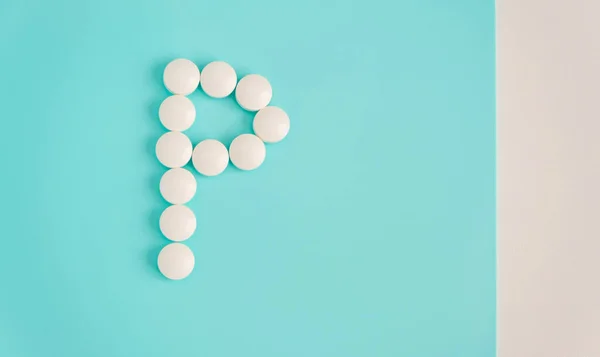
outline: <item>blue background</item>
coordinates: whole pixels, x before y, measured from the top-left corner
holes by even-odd
[[[216,1],[155,1],[0,0],[0,97],[3,138],[0,143],[2,215],[0,259],[0,357],[108,357],[124,356],[299,357],[486,357],[495,355],[495,189],[494,4],[492,0]],[[240,74],[259,73],[269,78],[274,89],[273,104],[283,107],[291,116],[291,133],[283,142],[268,146],[266,163],[255,172],[242,172],[230,166],[220,177],[198,177],[198,191],[190,205],[198,217],[198,231],[187,243],[196,254],[196,269],[187,280],[175,282],[164,279],[156,268],[157,253],[168,241],[161,236],[157,219],[167,205],[159,195],[158,182],[165,169],[155,160],[154,145],[164,131],[157,117],[158,105],[168,95],[161,82],[163,66],[177,57],[190,58],[200,66],[217,59],[229,61]],[[228,145],[237,134],[251,132],[252,114],[242,111],[232,98],[211,100],[199,91],[191,95],[199,113],[194,127],[187,132],[194,144],[205,138],[216,138]]]

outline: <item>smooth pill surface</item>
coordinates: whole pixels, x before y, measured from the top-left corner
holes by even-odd
[[[192,144],[189,138],[180,132],[172,131],[164,134],[158,139],[156,146],[156,155],[159,161],[165,166],[171,168],[181,167],[187,164],[191,158],[192,152]]]
[[[186,240],[191,237],[195,230],[197,225],[196,218],[193,212],[189,207],[181,205],[172,205],[164,210],[160,217],[159,224],[161,231],[165,237],[173,241],[177,241],[177,242]]]
[[[163,275],[169,279],[174,280],[180,280],[186,278],[193,270],[195,263],[194,255],[190,248],[181,243],[171,243],[163,248],[160,252],[158,258],[158,268]]]
[[[195,195],[197,187],[197,183],[193,174],[188,170],[181,168],[175,168],[165,172],[161,178],[160,183],[160,190],[161,194],[166,201],[172,204],[184,204],[190,201]]]
[[[229,151],[231,162],[238,168],[242,170],[253,170],[259,167],[264,162],[266,154],[266,149],[262,140],[256,136],[251,134],[242,134],[234,139],[230,146]]]
[[[211,97],[218,98],[222,98],[231,94],[235,89],[237,81],[237,76],[235,70],[228,63],[221,61],[214,61],[205,66],[202,70],[200,77],[200,84],[204,92]]]
[[[228,151],[224,144],[214,139],[208,139],[199,143],[194,149],[192,156],[193,167],[201,174],[207,176],[215,176],[223,172],[226,168],[229,162],[229,156]]]
[[[165,128],[172,131],[184,131],[190,128],[195,121],[196,113],[195,107],[191,100],[182,95],[173,95],[165,99],[161,104],[159,110],[159,119]]]
[[[281,108],[273,106],[267,106],[259,111],[255,116],[253,123],[253,130],[257,136],[267,143],[275,143],[281,141],[288,134],[290,127],[290,121],[288,115]]]
[[[163,80],[166,88],[173,94],[188,95],[195,91],[199,84],[200,76],[200,72],[197,66],[191,60],[181,59],[176,59],[169,63],[166,67],[163,74]]]
[[[268,80],[260,75],[255,74],[251,74],[242,78],[237,85],[235,96],[239,105],[246,110],[251,111],[257,111],[267,106],[271,100],[272,96],[272,89]]]

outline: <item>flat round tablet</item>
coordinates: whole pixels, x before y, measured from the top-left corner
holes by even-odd
[[[182,167],[188,163],[192,154],[192,144],[189,138],[180,132],[172,131],[164,134],[158,139],[156,146],[156,155],[159,161],[165,166],[171,168]]]
[[[160,217],[159,224],[161,231],[165,237],[173,241],[184,241],[191,237],[195,230],[197,225],[196,218],[193,212],[189,207],[181,205],[172,205],[164,210]]]
[[[246,110],[251,111],[257,111],[267,106],[272,98],[272,89],[270,84],[266,78],[256,74],[251,74],[242,78],[237,85],[235,96],[239,105]]]
[[[195,168],[200,174],[207,176],[215,176],[223,172],[229,163],[229,155],[226,147],[219,141],[212,139],[208,139],[199,143],[194,149],[192,156],[192,161]]]
[[[159,110],[159,119],[165,128],[172,131],[184,131],[190,128],[195,121],[196,113],[195,107],[191,100],[182,95],[174,95],[166,98],[161,104]]]
[[[166,201],[172,204],[183,204],[188,202],[192,199],[196,192],[197,184],[195,177],[190,171],[182,168],[175,168],[165,172],[161,178],[160,183],[160,190],[161,194]]]
[[[221,61],[214,61],[205,66],[202,70],[200,77],[200,84],[205,93],[211,97],[218,98],[226,97],[232,93],[236,86],[237,80],[237,76],[234,69],[228,63]]]
[[[253,123],[253,130],[257,136],[267,143],[275,143],[281,141],[288,134],[290,127],[290,121],[288,115],[281,108],[273,106],[267,106],[259,111],[255,116]]]
[[[238,168],[242,170],[253,170],[259,167],[264,162],[266,154],[265,146],[262,140],[256,136],[251,134],[242,134],[235,138],[231,144],[229,150],[230,158],[233,164]]]
[[[163,80],[166,87],[172,94],[188,95],[195,91],[199,84],[200,74],[198,67],[190,60],[179,58],[181,59],[176,59],[170,62],[166,67],[163,74]]]
[[[180,280],[188,276],[193,270],[195,263],[194,255],[190,248],[181,243],[171,243],[163,248],[160,252],[158,258],[158,268],[163,275],[169,279],[174,280]]]

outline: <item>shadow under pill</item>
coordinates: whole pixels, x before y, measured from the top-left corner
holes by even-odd
[[[157,264],[159,254],[162,249],[166,244],[157,245],[145,252],[145,258],[147,266],[148,264],[149,271],[152,275],[158,278],[164,278],[162,274],[158,268],[158,262]]]

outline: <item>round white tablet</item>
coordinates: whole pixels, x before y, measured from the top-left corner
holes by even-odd
[[[198,67],[190,60],[179,58],[181,59],[176,59],[169,63],[166,67],[163,74],[163,80],[166,87],[171,93],[175,94],[188,95],[195,91],[198,86],[200,78],[200,73]]]
[[[211,97],[218,98],[226,97],[232,93],[236,86],[237,80],[237,76],[232,66],[225,62],[221,61],[214,61],[205,66],[202,70],[200,77],[200,84],[205,93]]]
[[[163,275],[169,279],[174,280],[180,280],[188,276],[193,270],[195,263],[194,255],[190,248],[181,243],[171,243],[163,248],[160,252],[158,258],[158,268]]]
[[[174,95],[166,98],[161,104],[159,110],[159,118],[164,127],[169,130],[176,131],[184,131],[190,128],[195,121],[196,113],[195,107],[191,100],[182,95]]]
[[[184,241],[191,237],[195,230],[197,225],[196,218],[193,212],[189,207],[181,205],[172,205],[164,210],[160,217],[159,224],[161,231],[165,237],[173,241]]]
[[[251,74],[242,78],[237,85],[235,96],[239,105],[246,110],[251,111],[257,111],[267,106],[272,98],[272,89],[270,84],[266,78],[256,74]]]
[[[242,170],[253,170],[259,167],[265,159],[266,153],[266,149],[262,140],[256,136],[251,134],[242,134],[235,138],[231,144],[229,150],[230,158],[233,164],[238,168]]]
[[[275,143],[281,141],[288,134],[290,127],[290,121],[288,115],[281,108],[273,106],[267,106],[259,111],[255,116],[253,123],[253,130],[257,136],[267,143]]]
[[[182,167],[188,163],[192,154],[192,144],[189,138],[180,132],[172,131],[164,134],[158,139],[156,146],[156,155],[159,161],[165,166],[171,168]]]
[[[207,176],[215,176],[223,172],[229,163],[229,155],[226,147],[219,141],[212,139],[207,139],[199,143],[194,149],[192,156],[192,161],[195,168],[200,174]]]
[[[182,168],[173,168],[175,169],[168,170],[162,177],[160,181],[160,190],[161,194],[166,201],[172,204],[183,204],[188,202],[192,199],[196,192],[197,184],[195,177],[190,171]]]

